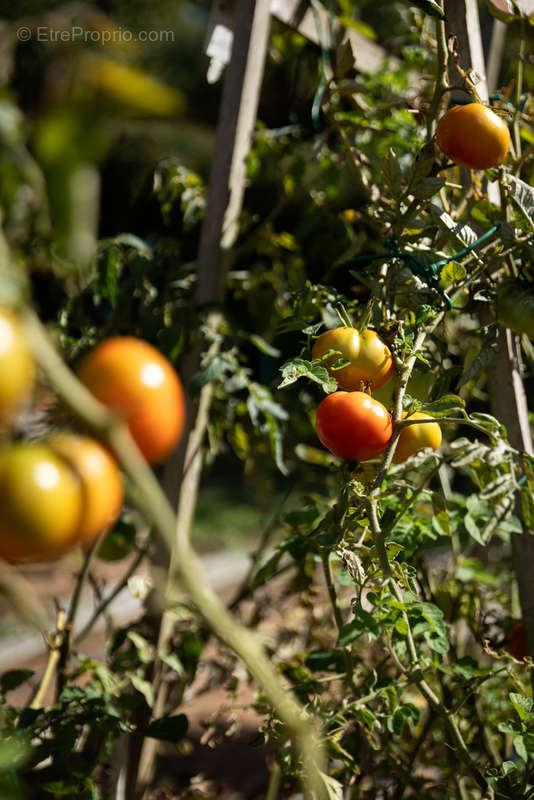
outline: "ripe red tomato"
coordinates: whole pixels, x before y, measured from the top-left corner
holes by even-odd
[[[439,148],[457,164],[474,169],[486,169],[500,164],[506,156],[510,145],[510,135],[506,123],[490,109],[479,103],[471,103],[466,105],[456,105],[444,114],[438,122],[437,131],[437,143]]]
[[[96,346],[81,363],[78,374],[80,379],[100,401],[119,412],[123,417],[138,447],[149,463],[156,463],[165,459],[179,440],[185,422],[185,402],[181,382],[170,362],[150,344],[133,337],[116,337],[107,340]]]
[[[390,350],[379,337],[377,333],[371,330],[365,330],[359,334],[358,329],[347,327],[341,327],[324,332],[315,342],[312,351],[312,357],[316,359],[320,358],[329,350],[340,351],[343,358],[351,363],[347,366],[331,371],[341,389],[357,391],[367,384],[372,390],[383,386],[392,376],[394,372],[394,363]],[[328,368],[338,360],[340,356],[334,355],[325,360]]]
[[[523,621],[521,620],[512,626],[512,627],[508,632],[506,641],[508,650],[511,655],[518,660],[522,661],[528,655]]]
[[[81,545],[88,545],[111,528],[117,519],[123,504],[124,495],[122,482],[118,466],[112,456],[105,448],[92,438],[71,433],[61,433],[54,435],[48,442],[53,450],[64,458],[78,476],[81,482],[83,499],[82,515],[78,525],[76,541]]]
[[[45,444],[22,443],[13,445],[0,453],[0,557],[10,561],[27,560],[37,560],[56,556],[74,544],[82,515],[83,499],[80,479],[63,459]]]
[[[0,423],[8,423],[24,403],[32,389],[36,374],[34,360],[20,323],[13,312],[5,308],[0,308]]]
[[[390,416],[385,407],[369,395],[358,391],[353,392],[337,391],[324,398],[317,409],[316,430],[319,439],[333,454],[345,460],[362,461],[373,459],[385,451],[392,435],[392,424]]]
[[[402,463],[419,450],[430,447],[435,450],[439,448],[442,438],[441,430],[438,423],[425,423],[417,426],[417,424],[408,426],[401,431],[393,458],[393,463]],[[409,419],[432,419],[432,417],[423,413],[417,412],[411,415]],[[403,419],[407,414],[403,413]]]

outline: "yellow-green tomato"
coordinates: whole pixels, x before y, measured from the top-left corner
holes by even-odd
[[[441,444],[442,436],[439,424],[435,422],[430,423],[416,424],[410,425],[402,429],[393,458],[394,463],[403,463],[412,455],[421,449],[430,448],[437,450]],[[412,420],[418,419],[423,420],[433,419],[432,417],[423,413],[417,412],[410,415],[409,419]],[[406,411],[402,416],[406,418]]]
[[[14,313],[7,308],[0,308],[0,424],[8,423],[24,403],[31,391],[34,383],[36,370],[33,358],[21,325]]]
[[[124,494],[122,480],[118,466],[112,455],[97,441],[89,437],[66,432],[53,435],[48,442],[54,452],[63,457],[80,479],[82,488],[83,502],[83,509],[77,533],[77,543],[84,546],[89,545],[100,536],[110,530],[117,519],[123,504]]]
[[[65,460],[46,445],[37,443],[19,443],[11,446],[0,453],[0,557],[10,561],[29,560],[39,560],[57,556],[75,543],[83,508],[83,498],[81,482]]]
[[[330,350],[339,351],[344,359],[350,362],[347,366],[331,371],[340,388],[351,391],[358,391],[364,386],[368,386],[372,389],[379,388],[388,382],[394,373],[394,363],[390,350],[375,332],[371,330],[365,330],[360,333],[357,329],[349,327],[341,327],[325,332],[315,341],[312,352],[312,357],[317,360]],[[329,368],[341,357],[334,355],[325,360]]]

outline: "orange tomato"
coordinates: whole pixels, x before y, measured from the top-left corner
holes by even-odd
[[[37,560],[56,556],[74,544],[82,515],[83,499],[80,479],[63,459],[45,444],[29,443],[19,443],[11,446],[0,453],[0,557],[10,561]]]
[[[337,391],[324,398],[317,409],[316,424],[316,431],[321,443],[335,455],[345,460],[364,461],[373,459],[385,451],[392,435],[392,424],[390,416],[385,407],[369,395],[358,391],[354,392]]]
[[[58,433],[49,440],[50,447],[66,461],[80,478],[83,498],[82,514],[77,529],[76,542],[81,545],[88,545],[111,528],[117,519],[122,507],[124,496],[123,485],[118,466],[111,454],[100,444],[92,438],[71,433]]]
[[[158,350],[148,343],[133,337],[115,337],[100,343],[83,359],[78,372],[79,378],[101,402],[117,411],[124,419],[138,447],[149,463],[156,463],[165,459],[177,443],[183,430],[185,418],[185,401],[180,379],[171,364]]]
[[[32,390],[36,374],[35,363],[21,325],[16,316],[11,310],[0,307],[0,423],[9,422],[24,403]]]
[[[367,384],[371,389],[381,388],[394,374],[394,363],[390,350],[374,331],[368,329],[359,334],[358,329],[347,327],[340,327],[325,332],[315,341],[312,351],[312,357],[317,360],[330,350],[339,351],[344,359],[350,362],[347,366],[330,371],[342,389],[358,391]],[[340,357],[336,355],[326,358],[326,365],[330,368]]]
[[[437,125],[437,146],[457,164],[474,169],[486,169],[500,164],[506,156],[510,145],[510,135],[506,123],[490,109],[479,103],[472,103],[465,105],[456,105],[443,115]]]
[[[442,436],[440,427],[438,423],[433,422],[419,425],[415,424],[402,429],[393,458],[393,463],[402,463],[419,450],[426,448],[430,448],[437,450],[441,444]],[[433,419],[432,417],[423,413],[417,412],[411,415],[409,419]],[[404,419],[407,413],[403,413]]]

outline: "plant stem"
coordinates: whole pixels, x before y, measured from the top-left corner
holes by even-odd
[[[234,619],[208,585],[203,575],[202,564],[190,544],[187,531],[176,537],[176,517],[152,470],[148,467],[124,424],[120,423],[83,387],[58,355],[48,337],[46,330],[34,312],[28,308],[23,311],[23,319],[34,354],[45,375],[57,393],[81,420],[110,446],[135,488],[137,502],[170,550],[175,544],[174,565],[176,577],[187,590],[200,613],[220,639],[226,643],[243,661],[266,695],[280,719],[297,745],[304,765],[303,785],[305,796],[310,799],[315,793],[317,799],[326,797],[326,789],[322,775],[324,767],[324,752],[314,732],[314,723],[287,689],[256,636]]]
[[[275,760],[272,765],[270,772],[269,782],[267,792],[265,796],[265,800],[277,800],[281,781],[281,769],[279,763]]]
[[[517,69],[515,87],[515,103],[516,109],[513,127],[515,156],[518,161],[521,157],[521,139],[519,123],[519,109],[523,87],[525,52],[525,20],[521,15],[520,24],[520,36],[519,51],[517,61]]]
[[[148,545],[139,550],[135,558],[122,579],[116,585],[112,592],[105,597],[99,604],[86,624],[75,636],[74,641],[78,643],[87,637],[97,620],[106,610],[113,601],[127,585],[129,579],[134,573],[139,566],[146,555],[148,550]]]
[[[321,548],[321,557],[326,584],[338,631],[340,634],[343,627],[343,620],[340,609],[333,579],[330,557],[330,551],[325,548]],[[350,650],[344,646],[343,651],[346,677],[350,686],[355,689],[353,677],[353,664]]]
[[[435,134],[437,122],[438,111],[443,97],[448,88],[447,73],[447,60],[448,62],[446,31],[444,21],[440,19],[436,19],[436,42],[437,46],[436,69],[436,79],[434,85],[434,91],[432,99],[426,115],[427,125],[427,141],[430,142]],[[440,2],[440,6],[444,5]]]
[[[34,709],[42,708],[45,697],[58,665],[65,636],[65,628],[67,621],[67,615],[65,611],[61,609],[57,612],[56,631],[50,641],[49,646],[49,655],[46,667],[37,691],[29,704],[29,708]]]
[[[73,630],[82,595],[96,548],[98,542],[95,541],[85,552],[83,564],[79,574],[71,601],[65,627],[65,631],[60,650],[60,657],[58,665],[58,678],[57,683],[56,696],[59,697],[65,686],[66,674],[66,670],[70,656],[73,640]]]

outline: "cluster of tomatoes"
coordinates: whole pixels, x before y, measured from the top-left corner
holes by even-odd
[[[375,458],[385,452],[393,435],[392,419],[386,406],[372,395],[360,390],[364,386],[375,392],[390,383],[394,383],[395,375],[394,361],[390,350],[374,330],[359,331],[348,326],[326,331],[315,341],[312,353],[313,359],[323,359],[341,389],[327,396],[318,406],[316,420],[316,432],[321,442],[335,455],[343,459],[361,462]],[[426,421],[409,425],[401,431],[393,458],[395,463],[402,463],[418,450],[426,448],[438,449],[441,442],[441,431],[438,423]],[[411,415],[410,420],[432,420],[428,415],[417,412]],[[333,368],[340,357],[349,364],[338,369]],[[389,395],[389,405],[393,397],[392,391]]]
[[[393,386],[395,373],[393,358],[389,350],[374,331],[366,330],[362,332],[350,327],[342,327],[327,332],[318,338],[313,348],[313,358],[322,359],[330,350],[336,353],[325,358],[325,363],[335,377],[340,390],[329,395],[322,401],[317,410],[316,429],[319,439],[333,454],[345,460],[364,461],[375,458],[385,452],[393,434],[393,424],[386,405],[392,406],[393,392],[385,392],[386,406],[380,400],[379,391],[388,384]],[[496,166],[504,160],[510,145],[510,136],[506,123],[493,111],[479,102],[455,106],[442,116],[438,123],[436,138],[439,148],[457,164],[474,169],[485,169]],[[393,458],[394,463],[402,463],[419,450],[425,448],[437,449],[441,442],[441,431],[437,422],[428,422],[431,417],[417,412],[411,415],[410,420],[428,420],[420,424],[414,423],[402,429]],[[331,370],[339,356],[349,362],[347,366]],[[362,386],[368,388],[371,394],[361,391]]]
[[[0,557],[10,561],[37,560],[59,556],[77,545],[87,546],[111,529],[120,513],[125,495],[119,467],[112,453],[94,438],[70,431],[60,431],[40,441],[9,442],[9,436],[0,451]],[[126,423],[139,449],[149,463],[157,463],[168,455],[180,438],[185,418],[185,402],[180,379],[167,359],[150,344],[132,337],[115,337],[102,342],[86,355],[78,371],[78,377],[97,399],[115,411]],[[32,353],[19,320],[11,310],[0,308],[0,422],[5,435],[20,411],[31,399],[37,372]]]

